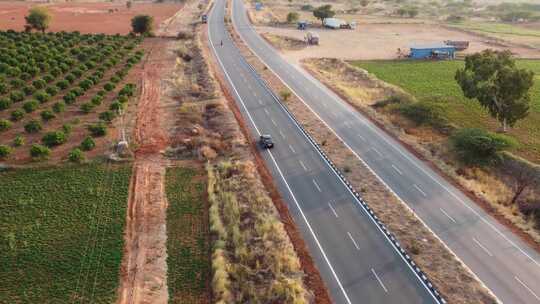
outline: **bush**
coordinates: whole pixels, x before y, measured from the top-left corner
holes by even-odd
[[[290,91],[285,89],[280,92],[280,96],[283,101],[287,101],[291,96],[292,95]]]
[[[63,96],[63,99],[66,104],[71,104],[75,103],[76,99],[77,96],[72,92],[70,92]]]
[[[56,86],[60,89],[58,90],[63,90],[69,87],[69,82],[66,80],[61,80],[56,83]]]
[[[112,111],[119,111],[123,109],[123,104],[118,101],[113,101],[115,102],[112,102],[109,108]]]
[[[99,119],[100,119],[106,122],[111,122],[116,116],[114,112],[110,111],[106,111],[99,114]]]
[[[69,161],[77,163],[84,161],[85,157],[83,152],[80,149],[76,148],[69,153],[68,157]]]
[[[32,82],[33,87],[37,90],[42,89],[46,87],[47,83],[45,80],[41,79],[37,79]]]
[[[82,141],[80,146],[83,151],[89,151],[95,148],[96,145],[94,140],[93,138],[88,136]]]
[[[71,134],[73,128],[72,124],[66,123],[68,124],[63,124],[62,127],[63,132],[67,135]]]
[[[48,121],[56,117],[56,115],[50,110],[45,110],[40,113],[41,118],[45,121]]]
[[[58,88],[54,86],[50,86],[45,89],[46,93],[47,93],[51,96],[55,96],[59,92]]]
[[[25,95],[24,94],[24,93],[18,90],[15,90],[10,93],[10,97],[9,97],[12,102],[19,102],[23,100]]]
[[[54,103],[52,108],[55,113],[60,113],[64,111],[65,109],[65,103],[61,101]]]
[[[311,5],[309,4],[305,4],[307,5],[302,5],[301,8],[302,11],[313,11],[314,9],[315,8]]]
[[[0,159],[5,159],[11,154],[12,150],[9,146],[5,145],[0,145]]]
[[[43,160],[48,158],[50,154],[50,150],[48,147],[41,145],[37,144],[33,144],[30,150],[30,154],[33,160]]]
[[[36,90],[33,86],[25,86],[23,89],[24,94],[27,96],[29,96],[33,94]]]
[[[91,103],[87,102],[85,103],[83,103],[80,107],[81,111],[85,113],[89,113],[94,109],[95,105]]]
[[[30,120],[29,122],[25,124],[24,128],[27,133],[36,133],[42,130],[42,126],[40,122],[36,120]]]
[[[17,121],[21,120],[24,116],[24,111],[18,109],[11,112],[11,120],[13,121]]]
[[[18,135],[14,138],[13,142],[13,146],[18,147],[23,146],[25,142],[25,138],[22,135]]]
[[[431,125],[437,127],[446,125],[447,121],[444,115],[445,112],[443,107],[439,104],[431,102],[422,101],[409,104],[404,104],[399,107],[399,112],[418,125]]]
[[[101,105],[103,98],[102,96],[96,95],[98,96],[94,96],[91,100],[91,103],[96,106],[97,106]]]
[[[12,101],[10,99],[3,97],[5,98],[0,98],[0,111],[8,109],[12,104]]]
[[[50,100],[51,96],[47,93],[44,91],[39,91],[34,94],[35,99],[39,101],[40,103],[44,103]]]
[[[115,88],[115,84],[111,82],[109,82],[104,85],[104,89],[107,91],[111,91]]]
[[[472,165],[486,165],[491,164],[499,160],[499,152],[517,145],[515,140],[503,135],[492,133],[481,129],[465,128],[456,132],[450,137],[450,141],[457,155],[465,164]]]
[[[296,12],[290,12],[288,13],[286,18],[288,23],[293,23],[297,22],[299,18],[299,14]]]
[[[50,147],[52,147],[60,145],[66,142],[67,140],[67,135],[62,131],[52,131],[54,132],[49,132],[45,134],[42,138],[42,142],[45,146]]]
[[[39,106],[39,102],[36,100],[29,100],[23,104],[23,109],[24,109],[26,113],[30,113],[35,111],[38,107]]]
[[[101,122],[100,122],[96,124],[92,124],[88,126],[88,130],[90,131],[91,135],[91,136],[96,137],[105,136],[107,132],[107,127],[105,123]]]
[[[12,124],[11,122],[5,119],[0,119],[0,131],[4,131],[9,129],[10,127],[11,129]]]

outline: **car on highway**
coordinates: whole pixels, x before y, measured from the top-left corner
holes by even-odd
[[[260,136],[259,142],[261,146],[265,149],[269,149],[274,147],[274,142],[273,144],[272,138],[270,135],[264,134]]]

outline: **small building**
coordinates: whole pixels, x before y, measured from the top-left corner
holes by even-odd
[[[258,11],[262,10],[263,6],[263,3],[259,2],[257,2],[256,1],[255,6],[256,11]]]
[[[410,47],[410,58],[415,59],[454,59],[455,57],[456,47],[454,46],[448,45],[444,43],[438,43],[440,44],[416,45]]]
[[[325,18],[323,21],[323,26],[327,28],[336,29],[340,29],[343,23],[344,25],[345,23],[343,20],[335,18]]]

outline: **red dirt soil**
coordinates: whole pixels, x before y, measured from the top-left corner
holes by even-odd
[[[127,9],[125,3],[69,3],[47,4],[39,4],[27,2],[19,2],[9,1],[7,2],[0,2],[0,30],[12,29],[18,31],[24,30],[25,21],[24,16],[26,16],[29,9],[34,6],[46,6],[51,14],[52,18],[48,31],[78,31],[82,33],[127,34],[131,31],[131,18],[136,15],[143,14],[149,15],[154,17],[154,23],[156,30],[160,24],[173,16],[178,11],[182,8],[183,4],[177,3],[142,3],[134,2],[131,9]],[[115,11],[110,13],[109,10]]]

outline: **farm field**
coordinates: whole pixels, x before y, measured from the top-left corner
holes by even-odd
[[[112,303],[116,297],[116,293],[122,249],[128,187],[131,171],[130,166],[108,166],[95,163],[87,165],[44,168],[40,170],[24,169],[9,171],[0,173],[0,218],[0,234],[2,238],[0,244],[0,279],[2,283],[0,295],[0,303],[104,303]]]
[[[167,270],[169,294],[169,303],[209,303],[210,260],[209,255],[208,208],[204,195],[205,189],[204,176],[196,169],[174,167],[167,169],[166,177],[166,193],[168,202],[167,215]]]
[[[76,2],[63,3],[45,4],[52,16],[52,20],[49,30],[54,32],[59,31],[78,31],[82,33],[127,34],[131,31],[130,19],[136,15],[145,14],[153,16],[155,24],[158,25],[174,15],[176,12],[182,8],[183,4],[179,3],[155,3],[134,1],[131,9],[127,9],[125,3],[100,2],[86,3],[74,3]],[[24,17],[30,8],[37,5],[36,3],[16,1],[0,1],[0,30],[6,30],[10,29],[23,32],[25,23]]]
[[[63,32],[42,34],[31,34],[9,31],[0,33],[0,143],[9,153],[0,157],[9,163],[22,164],[35,160],[41,160],[49,158],[54,161],[65,160],[71,150],[78,147],[90,156],[107,149],[107,136],[114,128],[113,121],[126,108],[137,92],[136,84],[128,82],[128,72],[142,59],[144,52],[140,45],[142,39],[128,36],[95,35]],[[134,82],[139,80],[131,78]]]
[[[516,25],[505,23],[488,22],[470,21],[457,23],[449,23],[449,26],[482,34],[492,37],[512,42],[530,46],[536,48],[540,48],[540,27],[535,29],[524,26]]]
[[[499,126],[498,122],[490,117],[475,101],[467,101],[454,79],[455,71],[464,64],[463,61],[440,61],[436,62],[404,61],[353,61],[353,65],[367,70],[382,80],[399,86],[416,97],[420,100],[427,100],[436,101],[442,104],[446,115],[450,122],[462,127],[486,128],[495,132]],[[532,70],[536,73],[535,84],[531,90],[531,107],[529,116],[515,125],[508,134],[516,138],[521,145],[514,151],[522,156],[535,162],[540,163],[540,60],[517,60],[518,66]]]

